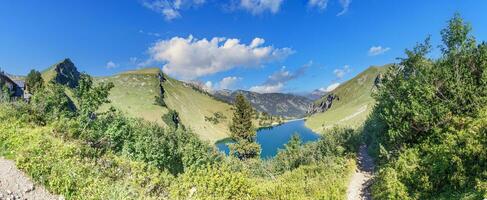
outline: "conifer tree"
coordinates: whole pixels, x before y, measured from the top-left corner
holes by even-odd
[[[42,77],[40,72],[33,69],[32,69],[27,76],[26,79],[25,83],[29,92],[32,94],[34,94],[42,89],[44,85],[44,81]]]
[[[256,143],[255,138],[256,132],[252,123],[252,116],[254,111],[251,105],[245,98],[242,94],[238,94],[235,101],[234,108],[234,113],[230,127],[231,135],[232,139],[237,143],[231,145],[231,150],[233,155],[237,156],[239,159],[244,160],[250,158],[257,157],[260,153],[260,145]]]

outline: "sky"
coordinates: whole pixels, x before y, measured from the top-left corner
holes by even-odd
[[[481,0],[460,1],[456,0],[410,0],[406,1],[374,0],[160,0],[52,0],[45,1],[5,0],[0,3],[0,69],[12,74],[25,75],[32,69],[43,70],[65,58],[70,58],[81,71],[97,76],[113,75],[122,71],[150,67],[159,67],[167,74],[181,80],[198,82],[213,90],[226,89],[242,89],[260,92],[308,93],[316,89],[330,90],[371,66],[398,62],[397,58],[404,57],[404,49],[411,48],[430,34],[434,48],[441,44],[440,31],[456,11],[473,27],[472,34],[480,41],[487,41],[487,1]],[[434,50],[432,56],[439,56],[439,50]]]

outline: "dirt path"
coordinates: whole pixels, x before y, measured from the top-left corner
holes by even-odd
[[[7,199],[15,200],[19,199],[40,200],[50,200],[63,199],[56,196],[50,194],[43,187],[34,185],[33,183],[24,173],[17,169],[14,162],[0,157],[0,200]]]
[[[368,153],[366,145],[361,145],[359,150],[358,161],[358,168],[352,177],[348,187],[347,194],[347,200],[370,200],[371,198],[370,191],[370,187],[373,175],[374,168],[374,164],[372,159]]]

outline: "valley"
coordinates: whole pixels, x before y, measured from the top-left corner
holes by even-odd
[[[316,199],[439,200],[466,200],[487,199],[487,29],[482,25],[486,16],[487,2],[401,1],[353,2],[349,0],[306,0],[302,1],[266,0],[183,1],[179,0],[99,1],[81,1],[33,2],[9,1],[0,5],[0,29],[0,75],[0,200],[46,199],[73,200],[131,199],[166,200],[312,200]]]

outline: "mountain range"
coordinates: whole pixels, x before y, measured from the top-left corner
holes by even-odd
[[[288,118],[300,118],[305,116],[309,105],[312,103],[312,100],[306,97],[291,94],[277,93],[260,93],[242,90],[231,91],[227,90],[219,90],[213,94],[215,97],[224,101],[232,104],[235,99],[236,95],[241,94],[248,100],[257,111],[264,112],[273,115],[282,116]]]

